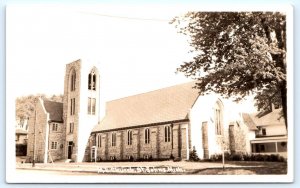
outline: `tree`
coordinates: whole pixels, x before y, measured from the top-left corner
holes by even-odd
[[[22,124],[25,122],[23,121],[27,119],[31,116],[32,116],[35,110],[35,103],[38,99],[39,98],[46,99],[57,102],[62,102],[63,95],[53,95],[49,98],[48,98],[43,94],[38,94],[36,95],[31,95],[19,97],[16,100],[16,119]]]
[[[33,95],[30,95],[26,96],[18,97],[16,100],[16,118],[22,125],[24,122],[24,120],[28,119],[34,113],[35,107],[35,99],[36,101],[38,97],[44,97],[44,95],[39,95],[35,96]]]
[[[55,102],[63,102],[63,95],[61,94],[59,95],[53,95],[48,99]]]
[[[184,73],[187,77],[191,77],[197,80],[196,86],[199,90],[200,94],[204,94],[211,91],[221,94],[227,97],[234,97],[239,100],[250,94],[255,94],[256,104],[259,110],[265,110],[269,108],[272,103],[282,105],[283,116],[287,127],[287,94],[286,71],[286,17],[283,13],[277,12],[189,12],[181,17],[175,17],[171,22],[178,29],[180,33],[190,36],[190,44],[192,48],[193,60],[184,63],[176,70]]]

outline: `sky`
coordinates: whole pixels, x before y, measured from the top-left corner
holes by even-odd
[[[63,94],[63,89],[65,69],[65,65],[78,59],[88,59],[98,64],[100,75],[100,92],[102,98],[105,102],[178,84],[193,81],[180,73],[176,73],[176,69],[184,62],[191,59],[192,55],[188,53],[191,49],[188,36],[178,33],[174,25],[168,23],[176,16],[183,16],[187,11],[194,10],[189,6],[179,6],[175,4],[171,6],[165,6],[157,4],[134,4],[130,5],[112,4],[100,4],[92,6],[52,5],[47,6],[37,5],[12,5],[7,7],[6,26],[6,46],[7,90],[11,92],[8,95],[13,99],[17,97],[33,94],[45,94],[49,96]],[[255,111],[252,100],[246,104],[243,111]]]
[[[81,58],[90,59],[99,65],[101,81],[101,92],[107,100],[115,99],[189,81],[183,74],[176,74],[176,68],[185,61],[189,59],[189,46],[187,37],[178,33],[174,26],[168,23],[172,18],[183,13],[175,8],[167,10],[159,7],[121,6],[102,5],[95,7],[79,7],[49,6],[45,7],[37,6],[18,6],[8,7],[7,12],[7,66],[9,70],[8,79],[9,83],[8,87],[12,87],[16,96],[41,93],[49,95],[56,94],[63,94],[63,83],[66,64]]]

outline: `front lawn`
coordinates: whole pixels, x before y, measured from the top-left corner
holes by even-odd
[[[221,168],[208,168],[200,170],[195,170],[194,172],[190,172],[193,174],[206,175],[283,175],[287,174],[287,163],[285,162],[263,162],[243,161],[231,161],[226,163],[225,164],[225,169]],[[234,164],[234,167],[230,166]]]

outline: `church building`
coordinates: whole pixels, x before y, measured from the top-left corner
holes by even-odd
[[[66,65],[64,84],[64,90],[63,103],[57,103],[52,101],[48,101],[40,99],[36,104],[36,111],[34,116],[30,118],[28,123],[29,127],[27,153],[28,162],[34,159],[37,162],[43,162],[45,163],[57,160],[64,160],[69,159],[76,162],[86,161],[85,151],[90,132],[95,125],[99,122],[99,107],[100,103],[99,94],[100,94],[99,87],[100,76],[97,67],[89,61],[84,61],[79,59],[78,60]]]
[[[76,162],[89,161],[109,161],[128,160],[151,159],[155,160],[168,159],[188,160],[191,151],[196,150],[200,159],[207,159],[216,154],[220,154],[224,151],[233,153],[238,152],[251,153],[250,139],[255,137],[256,126],[244,120],[245,115],[239,113],[239,108],[236,108],[236,104],[215,94],[200,96],[197,89],[193,89],[195,82],[190,82],[110,101],[106,103],[106,108],[100,109],[100,99],[101,91],[99,70],[96,65],[88,61],[80,60],[67,64],[65,74],[63,104],[40,99],[36,104],[36,111],[34,116],[28,120],[29,129],[28,136],[27,157],[29,161],[42,162],[46,163],[58,160],[65,160],[69,159]],[[100,120],[99,111],[105,111],[105,116]]]
[[[239,152],[246,153],[250,151],[249,137],[254,134],[256,127],[251,127],[243,122],[243,116],[234,109],[234,104],[215,95],[199,96],[197,89],[194,89],[195,81],[183,84],[177,85],[115,100],[107,102],[105,116],[102,120],[92,131],[90,139],[90,161],[123,160],[156,159],[158,160],[171,158],[176,159],[188,160],[190,151],[195,148],[200,158],[207,159],[216,154],[221,154],[224,150],[232,152]]]

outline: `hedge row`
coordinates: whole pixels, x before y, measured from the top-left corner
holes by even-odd
[[[265,154],[233,154],[225,153],[224,158],[225,156],[225,160],[230,161],[260,161],[277,162],[285,162],[286,160],[285,158],[277,154],[269,154],[271,155]],[[213,161],[222,161],[222,154],[217,154],[219,155],[214,155],[208,160]]]

